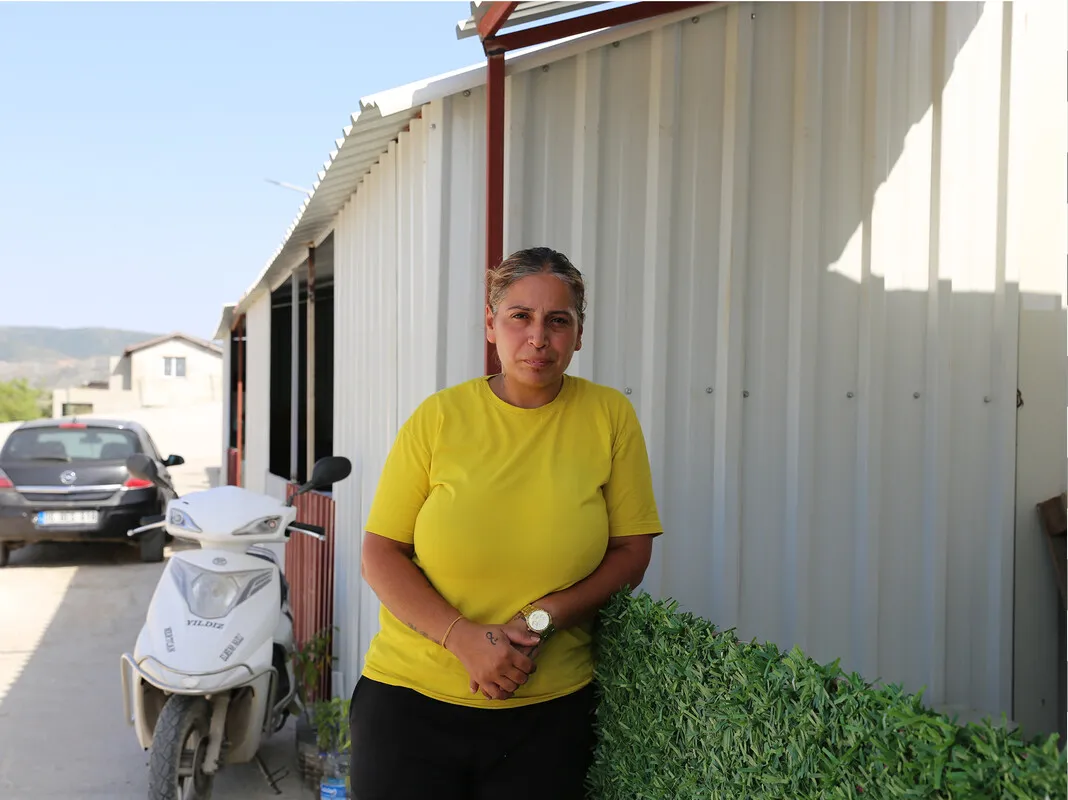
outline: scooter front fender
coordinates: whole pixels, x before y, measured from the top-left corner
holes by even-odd
[[[198,695],[207,697],[232,692],[245,687],[251,688],[241,706],[230,706],[227,715],[244,721],[239,731],[227,723],[227,735],[232,741],[233,747],[227,757],[227,763],[243,763],[254,757],[262,737],[263,727],[269,715],[271,699],[278,689],[278,674],[273,665],[254,673],[245,663],[225,670],[234,673],[235,680],[218,681],[217,687],[209,691],[179,684],[201,676],[184,676],[177,682],[161,681],[155,673],[162,667],[156,661],[151,672],[145,663],[154,660],[149,657],[142,658],[140,664],[131,653],[123,653],[120,660],[124,715],[128,724],[134,727],[140,746],[146,750],[151,746],[157,719],[167,698],[172,694]]]

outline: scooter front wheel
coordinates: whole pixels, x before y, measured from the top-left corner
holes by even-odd
[[[210,800],[214,776],[203,772],[203,764],[208,744],[211,708],[206,698],[186,695],[172,695],[165,703],[155,726],[149,761],[150,770],[148,800]]]

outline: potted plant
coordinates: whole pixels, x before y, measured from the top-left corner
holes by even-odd
[[[315,719],[324,677],[332,669],[335,659],[332,654],[332,629],[324,628],[301,645],[294,656],[294,670],[297,683],[297,692],[303,711],[296,723],[297,768],[300,778],[310,788],[318,789],[323,768]]]
[[[316,743],[319,749],[320,774],[319,785],[321,800],[339,800],[349,797],[349,755],[350,751],[349,700],[338,698],[314,702],[312,709],[312,717],[316,733]]]

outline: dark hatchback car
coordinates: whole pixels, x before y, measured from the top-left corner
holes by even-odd
[[[173,493],[129,474],[124,462],[133,453],[145,453],[156,461],[161,474],[170,483],[167,467],[185,463],[181,456],[161,457],[145,428],[131,421],[47,419],[23,423],[11,433],[0,451],[0,567],[6,566],[11,549],[38,541],[118,541],[138,544],[142,562],[162,561],[165,543],[164,530],[154,530],[135,540],[126,536],[128,531],[139,526],[142,517],[162,514]]]

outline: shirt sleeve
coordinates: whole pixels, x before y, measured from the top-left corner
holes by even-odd
[[[652,483],[651,470],[644,435],[633,407],[629,401],[622,399],[619,420],[614,438],[611,473],[604,491],[609,520],[609,536],[614,537],[661,533],[663,529],[660,521]]]
[[[407,544],[414,544],[414,530],[417,517],[429,493],[432,445],[429,421],[430,411],[425,404],[402,426],[388,455],[379,479],[365,527],[366,531]]]

